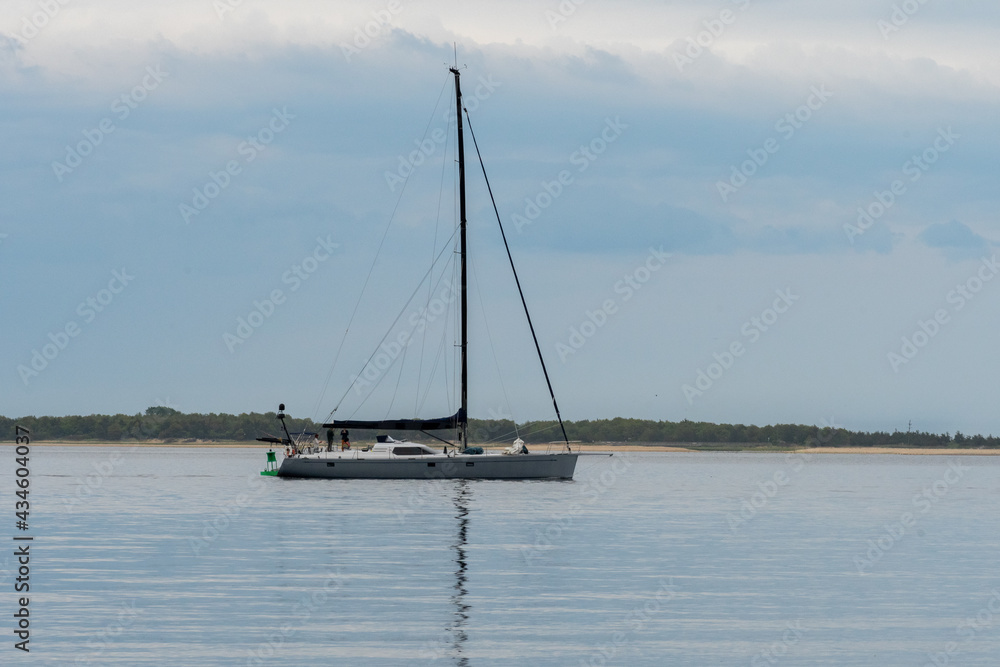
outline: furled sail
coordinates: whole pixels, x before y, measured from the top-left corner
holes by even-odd
[[[370,420],[344,420],[323,424],[323,428],[334,428],[384,430],[424,431],[453,429],[465,424],[465,411],[461,409],[453,415],[436,419]]]

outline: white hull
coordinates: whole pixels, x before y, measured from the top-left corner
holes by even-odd
[[[509,455],[489,454],[477,455],[425,456],[403,458],[366,457],[363,451],[353,452],[338,452],[300,455],[283,459],[276,476],[283,477],[336,479],[482,479],[505,480],[538,479],[573,479],[578,453],[529,454]]]

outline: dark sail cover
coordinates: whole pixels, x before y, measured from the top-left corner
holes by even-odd
[[[429,419],[377,420],[372,421],[358,420],[344,420],[323,424],[323,428],[338,428],[357,429],[421,431],[455,429],[466,422],[464,411],[460,409],[454,415],[437,419]]]

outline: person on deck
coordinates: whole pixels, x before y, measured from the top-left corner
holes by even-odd
[[[350,450],[350,446],[349,435],[348,431],[346,429],[342,429],[340,434],[342,441],[342,450]]]
[[[327,445],[327,451],[329,452],[333,451],[332,447],[334,438],[334,433],[332,428],[328,428],[326,433]]]

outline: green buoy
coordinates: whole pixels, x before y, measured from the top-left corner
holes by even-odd
[[[275,452],[271,450],[267,452],[267,456],[266,469],[259,474],[265,476],[277,476],[277,464]]]

